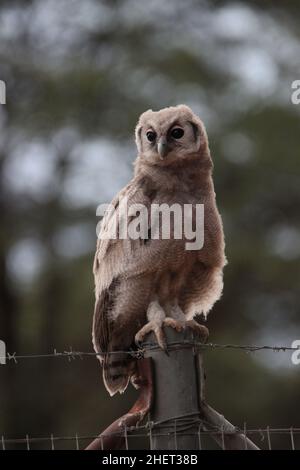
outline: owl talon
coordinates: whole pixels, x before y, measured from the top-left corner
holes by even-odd
[[[192,330],[196,335],[200,337],[201,342],[205,343],[209,335],[209,331],[207,327],[201,324],[194,320],[187,320],[185,324],[186,327],[192,329]]]
[[[163,323],[164,326],[168,326],[176,330],[177,332],[181,332],[185,327],[185,322],[171,318],[172,317],[166,317]]]
[[[166,347],[166,343],[163,331],[161,327],[154,321],[150,321],[145,325],[136,333],[135,337],[135,341],[136,345],[140,347],[142,344],[145,338],[149,333],[153,332],[155,335],[157,342],[164,351]]]
[[[157,342],[160,348],[168,355],[169,353],[167,347],[166,339],[161,325],[158,325],[158,323],[154,321],[149,321],[148,323],[141,328],[135,336],[135,343],[139,348],[142,344],[147,334],[153,332],[155,336]]]
[[[142,327],[135,336],[135,342],[138,347],[141,347],[142,344],[146,335],[153,331],[157,342],[160,348],[165,352],[168,357],[169,353],[168,347],[163,329],[164,326],[168,326],[174,329],[179,332],[185,328],[185,322],[180,321],[174,319],[170,317],[166,317],[161,323],[155,322],[157,321],[152,320]]]

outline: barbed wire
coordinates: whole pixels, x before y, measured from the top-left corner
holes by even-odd
[[[86,357],[103,357],[107,355],[123,354],[127,354],[137,359],[143,358],[148,351],[160,351],[160,347],[155,343],[145,343],[143,346],[137,349],[123,350],[100,352],[99,353],[91,351],[86,352],[82,351],[74,351],[71,346],[68,350],[58,351],[54,347],[53,352],[49,353],[21,354],[7,352],[5,356],[0,356],[0,362],[6,361],[13,362],[17,364],[18,360],[27,359],[67,358],[70,362],[78,358],[81,360]],[[264,345],[260,346],[256,345],[216,344],[218,343],[204,343],[188,340],[184,340],[180,342],[172,342],[168,343],[168,351],[175,350],[193,348],[199,351],[214,350],[230,350],[243,351],[247,353],[251,353],[259,351],[284,352],[290,352],[299,351],[300,347],[273,345],[275,346]]]

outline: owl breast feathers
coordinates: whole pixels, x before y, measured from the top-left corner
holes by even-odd
[[[94,263],[94,270],[96,298],[93,325],[93,344],[102,365],[105,386],[111,395],[125,390],[130,380],[135,384],[136,374],[136,362],[126,351],[134,348],[137,341],[141,341],[150,331],[154,332],[161,347],[166,348],[163,329],[166,325],[178,329],[190,327],[200,334],[204,334],[208,330],[192,319],[198,314],[206,315],[221,295],[223,286],[223,268],[226,263],[222,222],[216,205],[212,174],[212,164],[206,132],[202,121],[185,105],[162,109],[156,113],[150,110],[141,115],[136,128],[136,141],[138,152],[133,179],[119,193],[111,203],[112,209],[104,217],[98,239]],[[195,249],[187,249],[187,237],[183,229],[181,238],[175,237],[177,219],[171,217],[169,237],[162,237],[163,227],[153,226],[153,207],[162,206],[172,208],[175,203],[192,227],[197,225],[197,207],[204,207],[204,217],[202,221],[203,244]],[[143,236],[137,237],[128,236],[129,224],[135,221],[129,210],[135,207],[144,208],[145,220]],[[123,218],[125,203],[128,210],[129,218]],[[125,230],[126,236],[120,237],[120,232]],[[117,236],[111,236],[113,226]],[[185,212],[187,205],[191,210]]]

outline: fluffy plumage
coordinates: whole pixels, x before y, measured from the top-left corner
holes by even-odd
[[[179,239],[103,239],[103,235],[109,231],[110,216],[106,215],[103,221],[94,262],[96,300],[93,325],[93,342],[96,353],[128,350],[135,345],[134,339],[141,340],[150,330],[154,331],[160,344],[164,347],[162,327],[167,324],[178,329],[187,325],[195,327],[194,316],[201,313],[206,316],[213,305],[221,295],[223,284],[223,268],[226,263],[222,222],[217,209],[212,178],[212,164],[206,132],[202,121],[185,105],[162,109],[156,113],[150,110],[141,115],[136,128],[136,142],[138,150],[133,179],[120,192],[112,202],[118,214],[123,199],[127,198],[129,206],[136,203],[145,205],[150,210],[152,204],[200,204],[204,204],[204,246],[199,250],[186,251],[185,238]],[[135,361],[126,353],[101,354],[104,382],[111,395],[125,390],[130,379],[135,380]],[[191,217],[195,217],[194,210]]]

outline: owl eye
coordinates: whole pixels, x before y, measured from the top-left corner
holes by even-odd
[[[184,133],[183,129],[179,128],[174,128],[171,132],[171,136],[176,139],[180,139],[184,134]]]
[[[152,131],[148,131],[146,134],[147,138],[150,142],[154,142],[156,138],[156,133]]]

